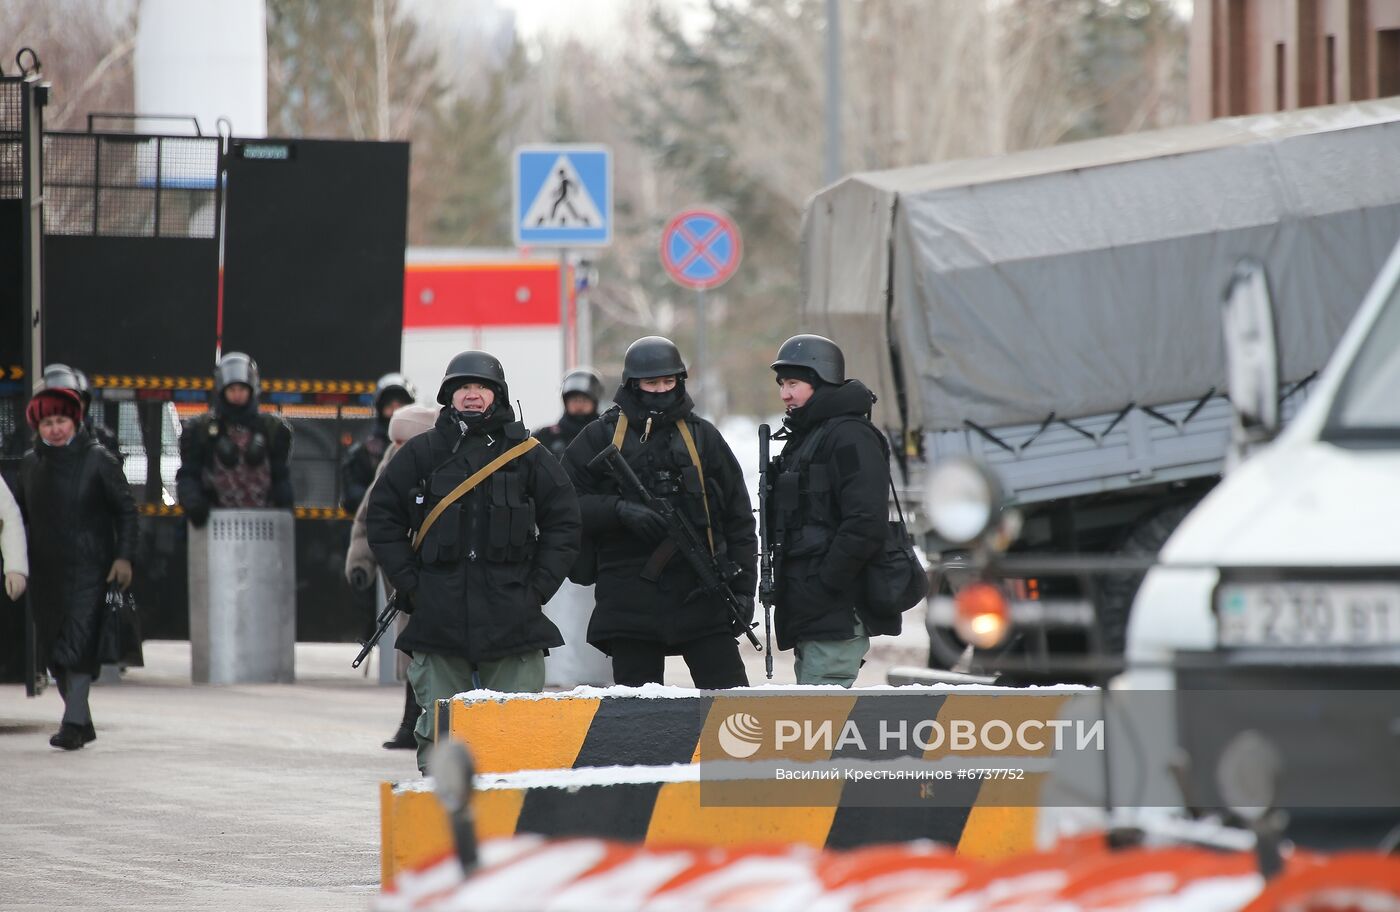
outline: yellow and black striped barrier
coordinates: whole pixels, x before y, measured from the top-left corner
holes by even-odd
[[[330,508],[314,507],[296,507],[293,511],[295,519],[322,520],[347,520],[352,518],[351,514],[339,507]],[[138,515],[158,517],[184,516],[184,509],[178,504],[170,505],[159,503],[138,503],[137,508]]]
[[[911,687],[844,690],[833,688],[707,692],[669,688],[584,688],[563,694],[463,696],[439,703],[435,720],[439,735],[463,741],[471,748],[482,784],[473,808],[481,837],[534,833],[550,836],[593,836],[658,844],[681,842],[731,846],[759,841],[838,847],[931,838],[978,857],[1002,857],[1032,847],[1038,803],[1052,749],[1047,741],[1029,749],[1021,742],[999,758],[1025,766],[1018,781],[976,778],[878,783],[840,776],[787,781],[775,775],[775,763],[821,771],[895,758],[926,769],[959,767],[967,753],[956,753],[952,741],[931,743],[933,728],[1006,726],[1008,730],[1045,731],[1045,720],[1057,720],[1072,694],[1002,688]],[[449,848],[447,823],[433,797],[415,782],[385,786],[381,793],[385,876]],[[874,745],[875,732],[912,733],[923,733],[891,753]],[[718,778],[700,776],[704,763],[738,769]],[[790,726],[786,745],[776,735],[779,724]],[[897,788],[872,801],[872,788]],[[853,739],[847,731],[866,731],[866,740]]]
[[[171,505],[160,503],[137,503],[137,511],[139,515],[160,517],[175,516],[181,516],[185,513],[179,504]]]
[[[154,375],[96,374],[91,378],[93,386],[98,389],[169,390],[212,390],[214,383],[212,376],[190,377],[186,376]],[[271,378],[260,381],[264,393],[307,393],[364,394],[375,392],[375,381],[368,380],[296,379]],[[10,372],[19,371],[19,375],[10,377],[17,380],[24,374],[21,368],[13,367]]]
[[[375,381],[319,380],[274,379],[262,380],[262,388],[265,392],[328,393],[358,394],[373,393],[375,389]]]
[[[324,520],[342,520],[351,519],[352,515],[340,507],[329,508],[311,507],[296,507],[293,512],[296,519]]]
[[[511,774],[481,785],[473,794],[472,805],[478,840],[530,833],[554,837],[591,836],[656,845],[703,845],[729,847],[758,844],[806,845],[815,848],[844,848],[921,839],[944,843],[973,858],[1002,858],[1035,848],[1036,807],[1010,806],[975,798],[970,806],[958,808],[913,805],[900,807],[843,806],[839,803],[842,782],[822,783],[826,795],[814,795],[811,806],[725,806],[708,803],[696,765],[692,766],[563,771],[547,782],[536,772]],[[412,868],[451,851],[450,825],[442,808],[423,779],[381,785],[381,872],[385,883],[403,868]],[[770,784],[755,779],[746,785],[755,791]]]
[[[162,375],[130,375],[96,374],[91,379],[93,387],[99,389],[170,390],[213,390],[213,377],[193,377]]]

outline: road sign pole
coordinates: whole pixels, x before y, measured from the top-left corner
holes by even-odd
[[[559,299],[562,355],[561,360],[561,375],[569,370],[574,366],[571,360],[571,347],[570,342],[571,330],[569,318],[569,251],[565,248],[561,248],[559,252]]]
[[[576,335],[575,353],[578,365],[590,365],[594,363],[592,340],[592,313],[590,296],[596,280],[596,268],[589,262],[579,263],[580,275],[575,278],[575,303]]]
[[[704,287],[697,287],[696,292],[696,303],[697,347],[696,356],[699,367],[697,377],[700,381],[700,398],[699,407],[702,414],[707,418],[712,417],[710,413],[710,388],[709,379],[711,375],[708,348],[708,328]]]

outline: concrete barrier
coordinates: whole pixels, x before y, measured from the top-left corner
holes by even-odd
[[[578,689],[564,693],[513,695],[477,691],[440,702],[435,719],[439,736],[461,740],[472,750],[478,773],[474,810],[481,839],[531,833],[554,837],[595,837],[660,845],[681,844],[725,846],[765,843],[845,848],[920,839],[936,840],[974,858],[1002,858],[1034,847],[1038,800],[1051,750],[1022,750],[1009,756],[1028,767],[1021,782],[947,780],[930,787],[913,782],[895,783],[905,791],[876,795],[872,783],[838,778],[822,781],[775,781],[775,766],[830,769],[846,764],[889,762],[890,754],[844,735],[850,729],[907,731],[920,724],[996,718],[1012,723],[1056,716],[1081,689],[1032,690],[994,687],[758,688],[713,692],[651,686]],[[385,787],[383,794],[385,877],[450,850],[446,822],[421,779]],[[924,769],[959,760],[947,746],[915,743],[893,752],[896,759]],[[803,729],[781,746],[775,739],[781,722]]]
[[[669,766],[522,772],[482,779],[472,801],[479,840],[533,833],[551,837],[594,837],[637,842],[653,846],[684,845],[731,847],[760,844],[793,845],[835,849],[923,839],[942,843],[978,860],[1002,858],[1034,848],[1035,808],[995,806],[882,808],[838,806],[840,782],[833,783],[829,805],[796,807],[722,807],[704,803],[697,764]],[[381,787],[382,875],[386,884],[401,871],[419,868],[453,850],[446,815],[430,790],[430,780],[419,779]]]
[[[745,713],[767,731],[779,719],[800,720],[813,728],[829,723],[833,737],[810,749],[787,749],[781,756],[806,762],[871,754],[869,748],[839,741],[840,730],[851,722],[873,739],[880,724],[914,726],[926,720],[984,719],[993,713],[1012,721],[1057,715],[1068,697],[1087,692],[1084,688],[1036,689],[947,685],[862,688],[854,691],[838,687],[765,687],[712,691],[650,685],[642,687],[579,688],[561,693],[515,694],[475,691],[438,702],[436,730],[469,745],[480,773],[607,766],[655,766],[726,758],[721,733],[727,720]],[[908,755],[935,758],[951,753],[945,746],[928,750],[908,749]],[[778,758],[778,752],[762,748],[751,759]]]

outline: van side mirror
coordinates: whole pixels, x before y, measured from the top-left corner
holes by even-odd
[[[1237,264],[1225,292],[1222,315],[1229,395],[1235,414],[1232,454],[1239,460],[1252,446],[1269,441],[1277,432],[1280,424],[1278,355],[1273,308],[1265,270],[1257,261],[1246,259]]]

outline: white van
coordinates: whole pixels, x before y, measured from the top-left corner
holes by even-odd
[[[1159,565],[1149,572],[1133,604],[1127,641],[1128,670],[1117,683],[1137,689],[1192,686],[1178,679],[1191,656],[1209,655],[1214,664],[1247,668],[1252,687],[1295,686],[1303,679],[1328,687],[1391,688],[1400,683],[1400,249],[1395,248],[1300,413],[1277,439],[1243,461],[1190,513],[1161,550]]]

